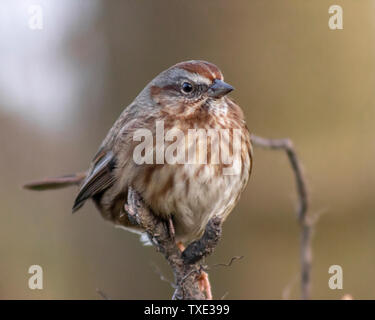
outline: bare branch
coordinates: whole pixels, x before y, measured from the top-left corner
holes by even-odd
[[[131,188],[129,188],[128,195],[128,204],[124,207],[125,213],[134,224],[139,226],[146,231],[152,244],[164,255],[173,271],[175,279],[175,291],[173,295],[173,299],[204,299],[206,298],[200,289],[199,284],[199,278],[204,268],[199,262],[213,251],[221,237],[222,220],[217,217],[212,218],[207,225],[203,237],[192,243],[181,253],[174,240],[173,230],[169,230],[170,226],[170,222],[161,220],[154,215],[149,208],[145,206],[139,194]],[[302,299],[310,299],[311,265],[311,248],[312,222],[307,214],[309,206],[309,201],[306,180],[303,173],[302,166],[293,147],[293,143],[288,139],[268,139],[252,135],[251,138],[254,146],[278,150],[284,150],[287,155],[294,173],[297,187],[298,201],[297,217],[301,230],[300,254],[301,258],[301,283]],[[243,257],[233,257],[228,265],[222,264],[218,265],[230,266],[234,261]]]
[[[172,298],[178,300],[184,299],[189,300],[202,300],[206,299],[204,293],[200,290],[199,279],[203,268],[200,263],[201,259],[213,251],[221,235],[221,221],[216,217],[209,221],[204,234],[202,238],[190,244],[185,250],[183,254],[181,252],[168,229],[168,221],[164,221],[156,217],[144,204],[139,194],[133,189],[129,187],[127,204],[124,209],[131,222],[139,226],[146,231],[151,242],[155,246],[157,250],[163,254],[171,267],[175,278],[175,291]]]
[[[307,186],[307,183],[303,171],[302,166],[298,158],[292,142],[290,139],[268,139],[254,135],[250,136],[254,146],[271,149],[284,150],[286,153],[290,162],[295,177],[298,197],[298,203],[297,216],[301,231],[300,249],[301,269],[301,295],[302,299],[310,299],[311,283],[311,267],[312,259],[311,240],[313,224],[308,215],[309,201]]]
[[[185,261],[189,263],[194,263],[200,260],[204,257],[212,253],[218,242],[221,236],[221,219],[217,217],[213,217],[207,224],[206,229],[202,238],[197,240],[193,242],[183,251],[182,256]]]

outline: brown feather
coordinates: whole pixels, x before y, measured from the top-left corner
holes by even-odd
[[[83,183],[81,187],[80,191],[75,200],[72,211],[74,212],[81,208],[86,200],[90,198],[109,187],[114,183],[115,179],[114,175],[112,175],[112,170],[114,169],[115,161],[113,153],[110,151],[105,154],[99,153],[99,155],[92,169]]]
[[[74,174],[57,177],[51,177],[40,180],[27,183],[25,185],[21,186],[26,189],[37,191],[42,191],[50,189],[58,189],[74,185],[80,185],[83,180],[85,179],[86,175],[86,173],[76,173],[78,174]]]

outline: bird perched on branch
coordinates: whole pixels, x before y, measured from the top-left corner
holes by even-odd
[[[162,72],[151,81],[122,113],[108,133],[91,163],[89,170],[83,173],[48,179],[27,184],[26,188],[37,190],[65,187],[71,185],[81,185],[73,207],[73,213],[81,208],[88,199],[92,199],[104,218],[112,221],[118,225],[141,232],[138,227],[133,225],[124,211],[127,199],[127,191],[130,185],[142,196],[143,200],[156,216],[169,222],[171,232],[181,247],[198,238],[203,234],[207,223],[213,216],[219,216],[224,220],[235,206],[248,181],[252,166],[252,149],[249,134],[241,108],[226,95],[234,89],[226,83],[221,72],[214,64],[203,61],[194,60],[179,63]]]

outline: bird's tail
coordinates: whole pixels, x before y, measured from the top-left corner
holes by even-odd
[[[50,189],[58,189],[74,185],[80,185],[85,178],[87,173],[83,172],[85,173],[79,173],[61,176],[59,177],[54,177],[46,178],[42,180],[34,181],[23,185],[23,188],[31,190],[40,191],[42,191]]]

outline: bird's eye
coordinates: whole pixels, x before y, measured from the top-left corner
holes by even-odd
[[[181,90],[182,88],[183,93],[191,93],[193,90],[193,85],[188,82],[184,82],[182,85]]]

